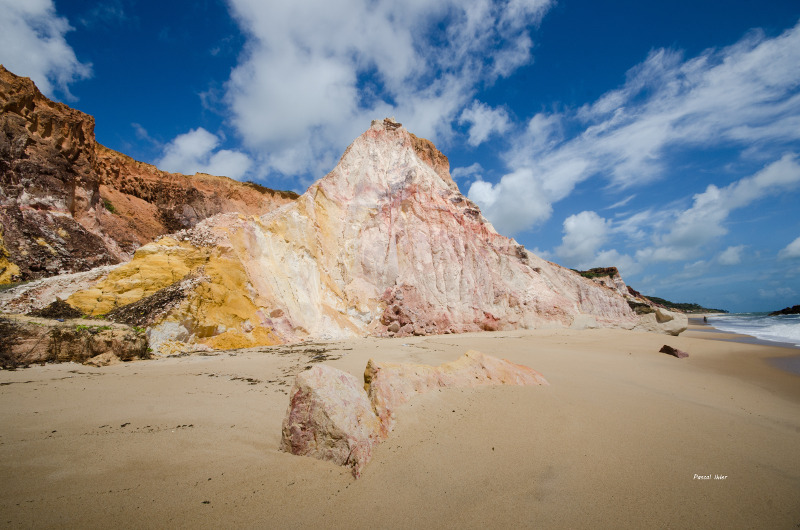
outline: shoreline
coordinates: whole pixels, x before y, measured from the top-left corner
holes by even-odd
[[[258,526],[356,528],[380,526],[474,527],[565,527],[616,526],[623,517],[629,527],[793,526],[800,518],[800,416],[799,379],[761,360],[794,352],[784,348],[716,340],[704,332],[688,331],[678,337],[613,329],[551,329],[383,339],[373,338],[225,352],[216,355],[145,360],[98,368],[69,363],[0,372],[0,473],[6,487],[0,490],[0,508],[5,526]],[[367,359],[437,365],[457,358],[470,348],[534,368],[547,379],[551,386],[448,389],[415,398],[397,410],[397,425],[356,481],[344,466],[279,452],[281,427],[293,378],[324,350],[325,363],[362,378]],[[665,343],[690,353],[682,360],[657,351]]]
[[[800,375],[800,346],[793,343],[764,340],[750,335],[734,333],[720,330],[711,324],[702,320],[703,315],[699,315],[694,317],[689,317],[689,328],[683,333],[693,332],[706,333],[710,335],[717,335],[708,337],[710,340],[725,341],[760,346],[775,347],[787,350],[794,350],[794,352],[773,357],[765,357],[764,361],[770,365],[782,371],[796,375]]]

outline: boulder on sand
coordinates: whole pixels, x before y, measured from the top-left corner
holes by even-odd
[[[327,365],[318,365],[299,374],[290,392],[290,405],[283,423],[280,449],[293,454],[310,456],[352,468],[354,476],[358,477],[363,467],[371,458],[372,448],[380,439],[380,423],[359,381],[352,375]]]
[[[659,351],[659,352],[668,354],[674,356],[678,358],[684,358],[689,356],[688,353],[665,344]]]
[[[367,393],[385,431],[389,432],[393,428],[394,422],[393,410],[417,395],[441,388],[473,387],[487,385],[549,385],[542,375],[531,368],[493,357],[471,349],[457,360],[437,366],[405,363],[378,363],[373,360],[368,361],[364,376]]]
[[[360,476],[362,469],[371,458],[373,447],[388,436],[394,425],[393,410],[416,395],[439,388],[470,387],[486,385],[548,385],[547,381],[537,372],[528,367],[502,360],[471,350],[457,360],[437,367],[418,364],[380,363],[370,360],[366,368],[364,386],[352,375],[329,366],[319,365],[299,374],[290,392],[290,404],[283,423],[280,449],[296,455],[305,455],[351,467],[355,477]]]

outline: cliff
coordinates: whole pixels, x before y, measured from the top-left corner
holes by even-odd
[[[262,214],[297,197],[293,193],[276,191],[222,177],[207,175],[189,176],[164,172],[97,144],[94,134],[94,120],[91,116],[46,98],[30,79],[16,76],[0,65],[0,247],[0,284],[82,271],[129,260],[136,249],[161,235],[193,226],[202,219],[223,212],[243,212],[247,214]]]
[[[162,353],[205,347],[228,348],[367,335],[398,336],[525,328],[605,326],[662,330],[672,333],[680,327],[670,314],[637,315],[618,291],[533,255],[514,241],[498,234],[473,203],[461,194],[450,176],[447,158],[429,142],[414,136],[393,120],[376,121],[347,150],[336,167],[295,201],[260,216],[221,214],[139,248],[130,262],[117,266],[70,295],[67,302],[86,314],[101,315],[147,329],[152,348]]]

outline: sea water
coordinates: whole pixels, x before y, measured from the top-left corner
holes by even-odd
[[[721,331],[749,335],[762,340],[786,343],[790,343],[800,347],[800,314],[770,316],[766,313],[731,313],[733,314],[712,315],[708,317],[708,323]]]

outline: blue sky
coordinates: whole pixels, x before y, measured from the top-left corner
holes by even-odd
[[[95,116],[97,141],[139,159],[184,174],[205,171],[301,192],[333,167],[347,145],[377,118],[393,116],[415,134],[431,139],[449,158],[455,180],[499,230],[540,255],[568,267],[619,266],[627,282],[644,293],[738,311],[773,310],[800,302],[800,4],[796,0],[763,2],[732,0],[723,4],[706,0],[661,2],[573,0],[309,1],[222,0],[154,2],[146,0],[0,0],[0,61],[13,72],[31,77],[47,95]]]

